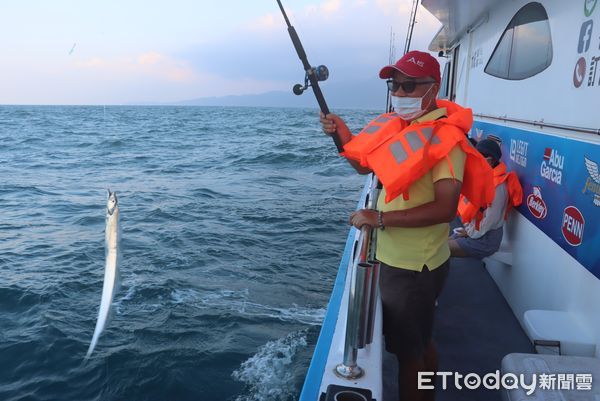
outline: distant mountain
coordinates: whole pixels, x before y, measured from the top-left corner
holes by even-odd
[[[386,87],[380,79],[333,83],[322,82],[320,86],[328,105],[331,110],[342,109],[356,109],[383,110],[385,106]],[[182,101],[173,103],[179,105],[224,106],[276,107],[319,107],[311,88],[299,96],[293,94],[291,89],[294,84],[290,84],[290,91],[273,91],[260,94],[216,97],[206,97]]]

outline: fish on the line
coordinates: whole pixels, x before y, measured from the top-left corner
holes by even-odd
[[[105,328],[110,315],[110,312],[114,296],[118,289],[118,277],[119,241],[120,237],[119,226],[119,209],[116,192],[111,192],[109,188],[108,193],[106,216],[105,241],[105,271],[103,288],[100,306],[96,325],[90,345],[85,358],[86,360],[91,356],[101,334]]]

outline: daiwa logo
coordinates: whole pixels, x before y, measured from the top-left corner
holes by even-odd
[[[527,206],[530,212],[535,218],[540,219],[544,219],[547,214],[547,206],[542,198],[541,189],[540,187],[534,186],[533,189],[533,193],[528,195],[527,200]]]
[[[594,194],[593,199],[593,204],[596,206],[600,206],[600,171],[598,163],[589,159],[584,157],[586,168],[588,170],[589,176],[587,177],[585,185],[582,192],[585,194],[589,192]]]
[[[527,163],[527,154],[528,142],[520,140],[511,139],[510,146],[510,159],[522,167],[526,167]]]
[[[564,156],[560,155],[556,150],[550,148],[546,148],[541,166],[540,171],[541,176],[550,181],[560,185],[562,184],[562,171],[564,164]]]
[[[562,232],[563,236],[568,243],[573,246],[579,246],[582,242],[584,230],[585,222],[584,218],[580,211],[576,207],[572,206],[568,206],[564,211],[562,222]]]

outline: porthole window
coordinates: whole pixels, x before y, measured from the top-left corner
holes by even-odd
[[[507,26],[485,68],[485,72],[496,77],[511,80],[520,80],[528,78],[537,74],[544,70],[551,64],[553,55],[550,28],[546,11],[540,3],[534,2],[526,5],[518,11]]]

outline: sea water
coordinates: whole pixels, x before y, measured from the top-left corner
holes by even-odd
[[[320,328],[347,235],[349,214],[355,209],[363,181],[337,153],[332,141],[321,132],[316,109],[186,107],[0,106],[0,390],[0,400],[233,400],[292,400],[298,398]],[[115,298],[112,317],[90,360],[84,361],[98,314],[104,273],[104,236],[106,189],[117,192],[121,216],[121,287]],[[345,109],[340,112],[355,132],[378,113]]]

